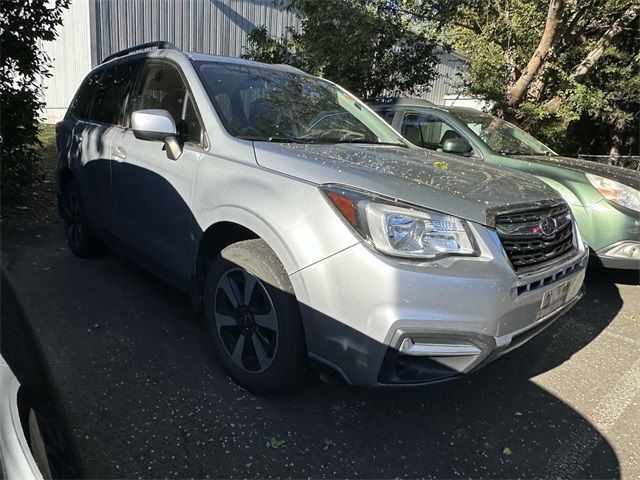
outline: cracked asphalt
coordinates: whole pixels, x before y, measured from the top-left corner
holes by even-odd
[[[588,294],[569,314],[524,346],[466,379],[419,389],[367,389],[322,383],[313,373],[294,391],[277,397],[255,397],[229,381],[215,357],[201,316],[191,312],[189,298],[127,261],[112,255],[90,261],[77,259],[66,249],[62,228],[50,208],[44,214],[31,204],[25,209],[5,208],[2,226],[2,352],[23,382],[28,383],[61,413],[57,418],[80,476],[91,478],[325,478],[348,477],[375,478],[517,478],[640,478],[640,312],[640,290],[637,273],[590,271],[587,280]]]

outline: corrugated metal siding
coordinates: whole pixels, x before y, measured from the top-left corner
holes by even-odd
[[[442,51],[438,54],[439,62],[436,68],[437,76],[427,92],[418,96],[439,105],[445,104],[445,96],[457,94],[462,86],[462,80],[461,75],[466,71],[467,67],[465,60],[459,55],[454,52],[448,52]]]
[[[58,38],[54,41],[42,43],[42,48],[51,60],[51,77],[42,79],[45,89],[45,100],[47,108],[46,116],[49,121],[55,121],[63,115],[72,98],[85,75],[91,68],[91,56],[89,18],[89,2],[85,0],[74,0],[68,10],[63,11],[63,27],[58,29]]]
[[[255,28],[262,25],[266,26],[271,36],[278,37],[286,33],[286,27],[299,27],[299,20],[294,14],[274,5],[272,0],[95,0],[95,59],[97,63],[110,54],[128,47],[155,40],[166,40],[173,43],[184,51],[194,51],[234,57],[240,56],[247,44],[247,35]]]
[[[154,40],[168,40],[185,51],[195,51],[227,56],[240,56],[247,44],[247,36],[256,27],[265,25],[272,37],[279,37],[286,34],[288,27],[298,28],[300,21],[294,14],[274,5],[273,0],[73,0],[70,9],[65,12],[64,22],[57,40],[46,44],[45,50],[53,60],[53,78],[45,79],[46,91],[47,115],[53,121],[64,113],[82,79],[90,69],[112,53],[131,46]],[[458,74],[466,68],[464,59],[457,54],[441,51],[439,55],[440,61],[437,67],[438,75],[430,89],[420,96],[437,104],[443,104],[446,96],[457,92],[461,82]]]

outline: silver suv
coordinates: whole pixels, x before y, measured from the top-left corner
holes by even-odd
[[[163,42],[119,52],[88,74],[58,129],[59,167],[59,207],[71,251],[82,258],[97,255],[107,245],[191,294],[194,306],[203,309],[219,359],[235,382],[254,392],[270,392],[291,383],[310,360],[335,371],[349,383],[364,385],[418,385],[453,378],[476,369],[521,344],[544,329],[580,299],[588,254],[566,204],[554,190],[532,176],[500,170],[413,147],[359,100],[335,84],[290,67],[182,52]]]

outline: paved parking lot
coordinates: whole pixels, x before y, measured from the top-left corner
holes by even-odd
[[[68,428],[69,443],[83,477],[199,477],[325,477],[395,478],[400,477],[488,477],[497,478],[640,477],[640,314],[640,290],[636,276],[590,272],[587,281],[588,295],[570,313],[528,344],[465,380],[418,389],[366,389],[324,383],[312,376],[295,391],[279,397],[255,397],[232,384],[216,361],[201,317],[191,312],[188,298],[128,262],[111,255],[94,261],[74,258],[65,247],[61,226],[50,216],[29,220],[29,211],[3,217],[2,264],[6,279],[2,286],[2,350],[22,378],[30,379],[30,334],[41,354],[40,369],[44,367]]]

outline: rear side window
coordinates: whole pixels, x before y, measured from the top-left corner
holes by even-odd
[[[382,109],[384,110],[374,110],[377,114],[383,118],[387,123],[391,125],[393,121],[395,115],[395,111],[387,109]]]
[[[124,113],[127,100],[135,79],[136,71],[136,62],[128,62],[123,64],[119,64],[107,69],[101,79],[99,83],[91,111],[91,120],[101,123],[125,126],[125,122]]]
[[[460,135],[456,132],[447,124],[438,118],[429,115],[409,114],[404,117],[402,127],[402,135],[414,144],[428,149],[437,150],[441,148],[443,140],[452,137],[460,137]]]
[[[85,78],[71,104],[70,109],[75,115],[81,119],[86,120],[89,118],[89,113],[92,99],[98,87],[100,77],[103,71],[101,70],[92,72]]]

